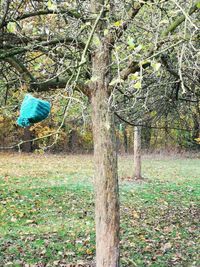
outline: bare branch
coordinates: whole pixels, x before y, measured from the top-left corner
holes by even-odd
[[[11,1],[9,0],[2,0],[0,6],[0,30],[3,26],[9,9],[9,6]]]
[[[29,91],[37,91],[39,92],[48,91],[52,89],[53,90],[57,89],[66,88],[67,83],[69,78],[60,78],[59,77],[43,82],[34,82],[30,83],[30,86]],[[75,89],[76,90],[83,92],[86,96],[90,97],[90,91],[89,87],[85,84],[80,82],[76,82]]]
[[[166,30],[161,33],[161,37],[165,37],[170,33],[174,32],[178,26],[182,24],[185,20],[186,19],[187,19],[184,13],[183,15],[179,15],[175,21],[171,24],[170,24]],[[198,10],[197,4],[200,2],[198,0],[190,9],[188,13],[188,15],[192,15],[194,12]]]
[[[56,10],[52,10],[46,9],[44,10],[39,10],[34,12],[26,13],[21,14],[23,15],[18,16],[15,18],[10,18],[10,19],[5,21],[5,17],[7,16],[4,16],[4,21],[3,19],[1,25],[0,23],[0,28],[3,27],[4,27],[10,22],[14,22],[23,20],[29,18],[43,15],[60,14],[64,14],[71,17],[77,19],[81,19],[84,23],[84,20],[81,15],[74,10]],[[7,2],[11,2],[9,1],[4,1]],[[8,12],[8,8],[7,6],[7,10]]]
[[[3,60],[7,58],[7,57],[11,57],[15,55],[30,51],[40,50],[41,47],[50,46],[60,43],[67,43],[68,45],[77,47],[79,46],[82,48],[86,45],[82,42],[81,41],[79,42],[70,37],[65,37],[67,38],[59,38],[53,39],[49,41],[39,42],[41,43],[35,42],[37,43],[29,45],[22,47],[15,48],[8,50],[0,50],[0,60]]]
[[[20,73],[25,81],[35,81],[35,79],[25,66],[20,61],[14,57],[6,58],[5,61],[6,61]]]
[[[134,62],[130,62],[129,66],[123,70],[121,71],[120,78],[124,80],[128,78],[128,75],[137,71],[140,69],[139,63],[132,61]],[[178,17],[165,31],[161,33],[161,40],[164,36],[165,38],[168,34],[173,32],[177,27],[181,25],[181,23],[187,18],[183,15],[179,16]],[[190,15],[195,12],[198,9],[197,6],[198,1],[189,11],[189,15]],[[159,52],[153,55],[154,50],[154,46],[152,46],[152,49],[150,53],[149,54],[150,58],[149,56],[148,59],[153,57],[156,56],[162,52]],[[145,63],[141,66],[144,68],[148,67],[151,64],[149,63]],[[162,44],[166,43],[162,41],[159,46],[156,47],[159,48]],[[178,42],[179,43],[183,41]]]

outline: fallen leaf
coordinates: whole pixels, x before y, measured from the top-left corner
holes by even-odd
[[[161,248],[161,249],[164,253],[168,250],[171,249],[172,245],[169,241],[168,243],[165,243]]]

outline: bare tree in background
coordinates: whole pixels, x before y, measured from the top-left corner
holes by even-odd
[[[141,171],[141,126],[135,126],[134,129],[134,179],[139,180],[143,179],[142,178]]]

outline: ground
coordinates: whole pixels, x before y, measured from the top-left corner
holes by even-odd
[[[77,156],[6,154],[0,154],[0,266],[28,267],[59,266],[94,266],[95,244],[94,215],[94,198],[93,187],[94,181],[92,157],[83,155]],[[200,247],[198,238],[200,233],[198,228],[200,211],[199,203],[200,193],[200,162],[198,158],[176,157],[150,155],[143,157],[143,176],[147,179],[142,183],[136,183],[132,181],[133,169],[133,156],[120,156],[119,165],[121,213],[121,267],[142,266],[164,267],[171,266],[195,267],[200,265],[200,260],[198,254]]]

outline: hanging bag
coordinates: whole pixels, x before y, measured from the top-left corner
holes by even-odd
[[[20,115],[18,119],[17,120],[17,124],[22,127],[26,127],[31,125],[31,124],[39,122],[47,118],[50,112],[51,105],[50,104],[48,101],[46,101],[36,98],[29,94],[26,94],[22,103],[20,110]]]

